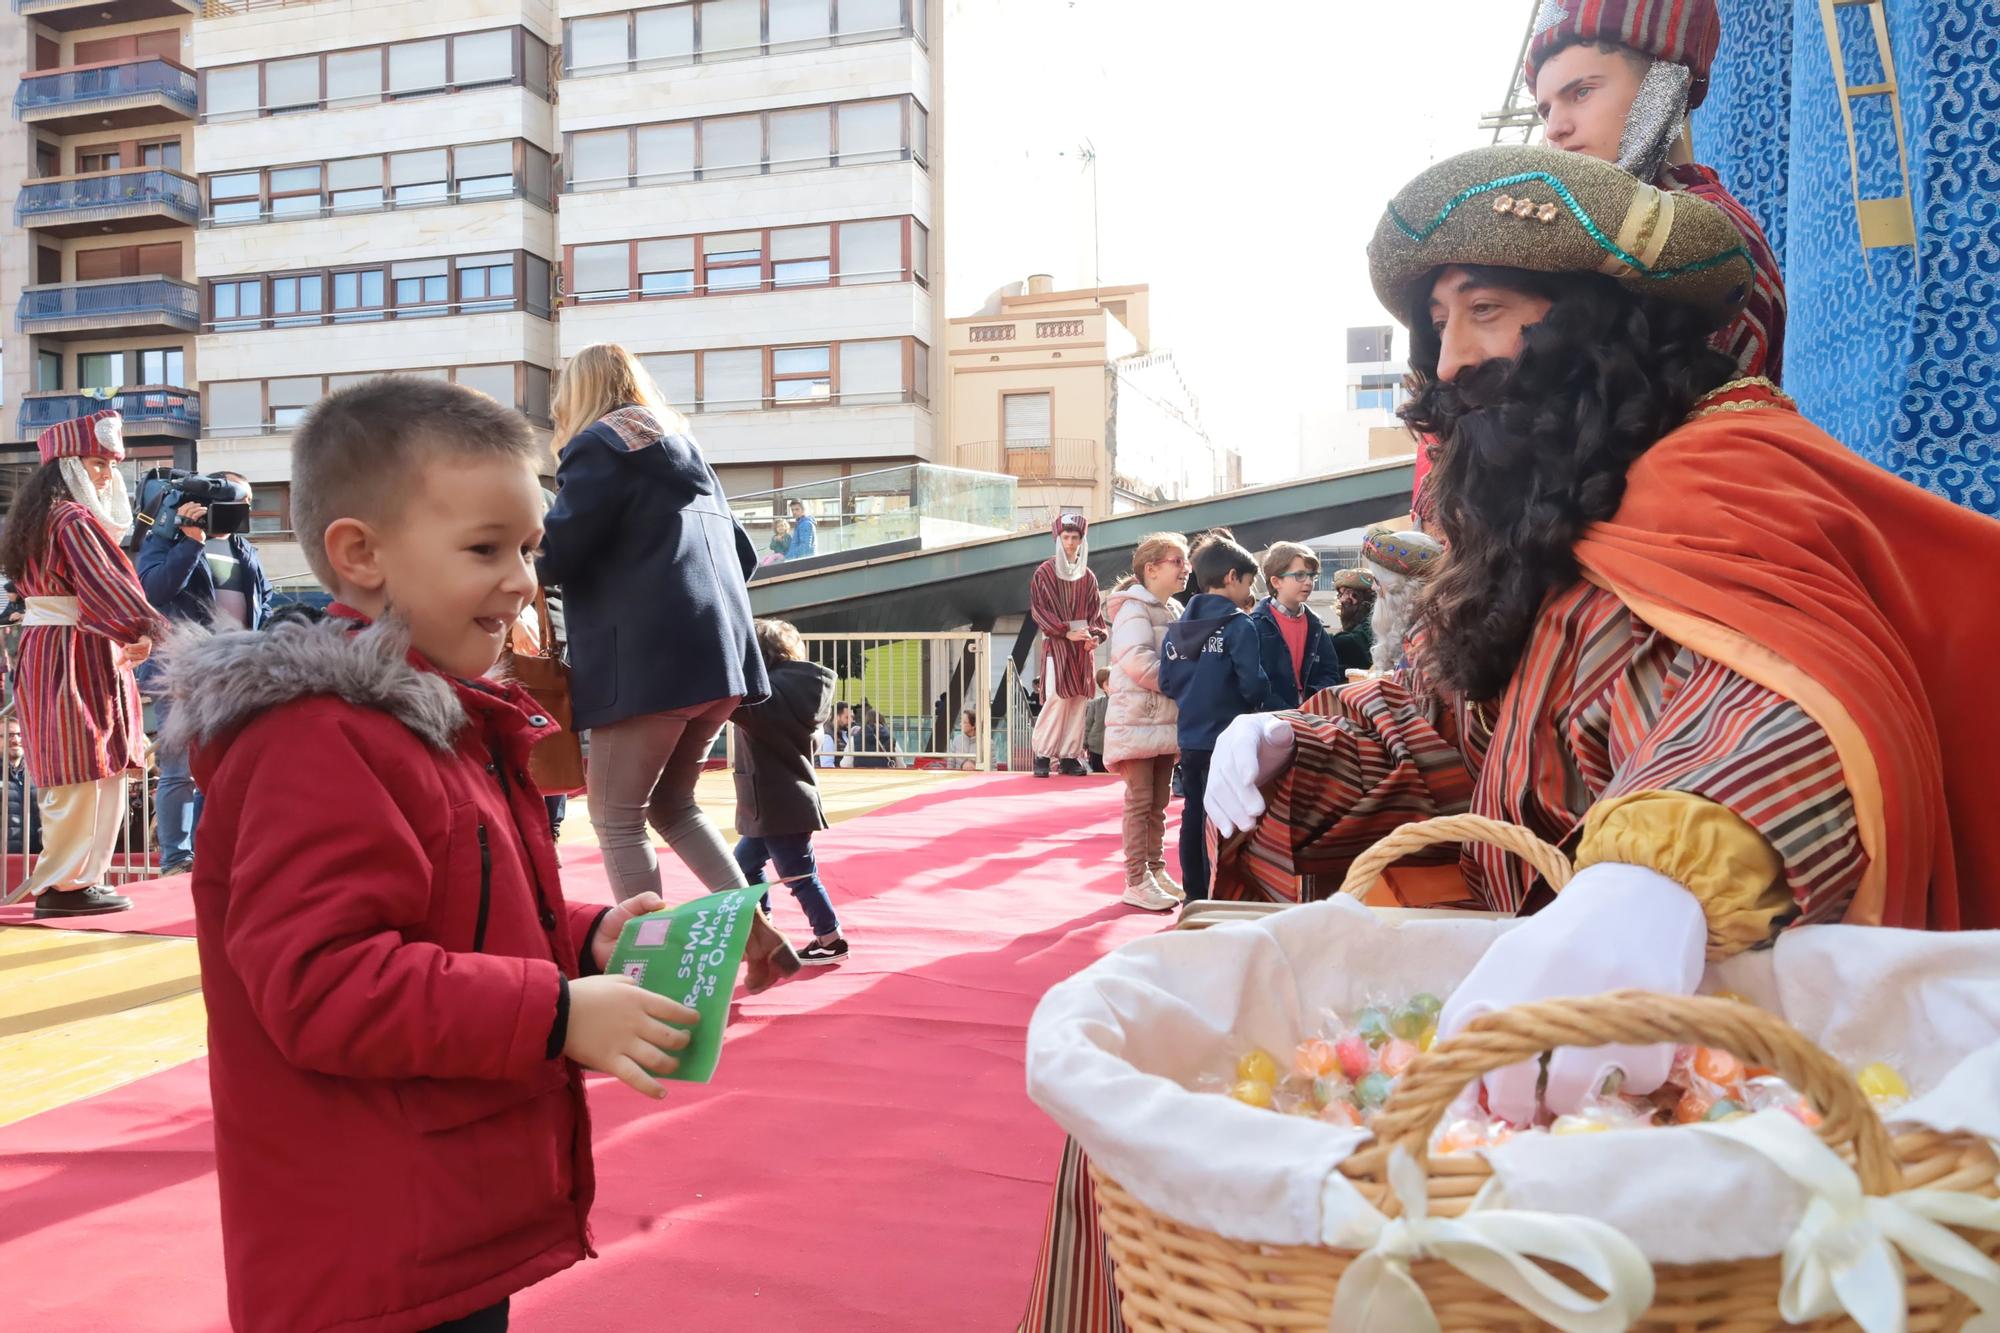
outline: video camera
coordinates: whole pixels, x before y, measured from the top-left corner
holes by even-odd
[[[250,524],[250,490],[244,483],[219,474],[203,474],[163,467],[150,470],[141,477],[134,534],[135,545],[157,522],[176,523],[175,511],[188,502],[203,504],[208,510],[199,525],[212,537],[248,532]]]

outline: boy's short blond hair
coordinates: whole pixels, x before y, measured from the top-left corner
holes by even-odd
[[[329,591],[336,591],[334,574],[325,547],[326,531],[338,519],[354,517],[379,528],[395,524],[425,465],[444,458],[517,460],[537,471],[542,457],[525,417],[475,389],[417,376],[383,375],[328,395],[312,409],[292,439],[291,504],[294,531],[313,573]]]
[[[1305,558],[1309,570],[1316,575],[1321,571],[1321,562],[1317,554],[1310,547],[1295,542],[1281,541],[1273,544],[1265,553],[1261,563],[1261,570],[1267,583],[1271,583],[1297,559]]]

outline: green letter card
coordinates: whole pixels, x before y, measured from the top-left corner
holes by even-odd
[[[697,1010],[699,1017],[687,1047],[678,1054],[678,1069],[662,1078],[704,1083],[710,1080],[717,1064],[729,1007],[757,904],[769,888],[761,885],[744,889],[720,891],[626,923],[606,970],[606,975],[627,974],[645,988]]]

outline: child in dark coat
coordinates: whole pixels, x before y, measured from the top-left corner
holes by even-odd
[[[840,962],[850,952],[827,892],[817,876],[811,840],[814,832],[828,827],[813,770],[820,728],[833,714],[837,678],[830,669],[808,660],[798,630],[783,620],[757,620],[754,633],[770,679],[770,698],[738,709],[732,719],[737,729],[734,770],[737,801],[736,828],[741,837],[733,855],[746,878],[752,885],[763,880],[766,862],[773,863],[808,918],[816,938],[798,951],[801,963],[822,965]]]
[[[1190,901],[1207,898],[1210,876],[1206,845],[1205,786],[1217,736],[1238,716],[1261,710],[1270,688],[1263,664],[1258,631],[1247,612],[1256,603],[1253,588],[1258,567],[1254,558],[1222,529],[1199,537],[1190,552],[1196,592],[1180,619],[1168,627],[1159,667],[1160,690],[1176,700],[1184,798],[1179,843],[1184,888]]]

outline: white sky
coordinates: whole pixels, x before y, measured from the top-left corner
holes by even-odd
[[[1531,6],[1526,0],[1307,0],[1218,4],[1209,0],[947,0],[945,147],[947,314],[975,313],[1001,285],[1047,270],[1061,287],[1092,285],[1092,191],[1075,149],[1087,138],[1098,152],[1101,282],[1151,284],[1155,347],[1174,350],[1214,437],[1243,451],[1247,479],[1278,480],[1294,467],[1298,413],[1339,398],[1347,326],[1388,322],[1368,284],[1364,247],[1391,193],[1430,161],[1487,142],[1476,121],[1500,104]]]

